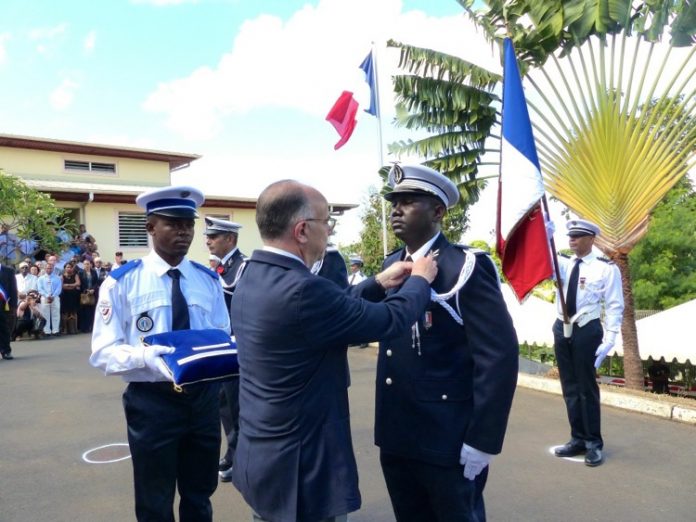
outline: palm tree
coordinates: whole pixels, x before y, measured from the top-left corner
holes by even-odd
[[[628,253],[646,233],[651,210],[696,161],[696,135],[683,129],[696,115],[695,59],[696,3],[692,0],[653,2],[631,2],[627,0],[506,0],[490,0],[482,11],[473,11],[473,0],[458,0],[491,42],[502,46],[503,37],[512,37],[522,67],[533,89],[528,95],[543,174],[548,191],[580,216],[599,223],[604,233],[597,245],[618,265],[623,277],[625,307],[623,328],[624,366],[628,388],[643,389],[643,373],[638,347],[628,259]],[[478,120],[479,114],[488,115],[499,100],[478,95],[476,101],[490,103],[469,104],[467,115],[458,115],[457,121]],[[434,95],[424,82],[411,105],[427,117]],[[402,67],[409,70],[415,63],[411,56],[428,56],[429,50],[413,50],[402,43]],[[436,158],[449,152],[436,149],[437,139],[431,138],[431,147],[420,151]],[[480,69],[471,65],[463,82],[485,77]],[[658,43],[668,28],[671,38],[669,45]],[[428,73],[427,58],[421,57],[422,66],[415,71]],[[495,86],[485,83],[485,89],[491,93]],[[442,134],[452,131],[443,125]]]

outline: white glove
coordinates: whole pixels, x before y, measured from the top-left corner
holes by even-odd
[[[552,238],[554,236],[555,230],[555,225],[553,221],[549,220],[545,220],[545,227],[547,235],[548,238]]]
[[[604,339],[602,343],[597,349],[595,353],[596,359],[594,365],[595,369],[598,369],[609,352],[614,347],[615,343],[616,334],[615,332],[607,331],[605,334]]]
[[[163,354],[169,354],[175,351],[174,347],[169,347],[158,345],[153,345],[144,347],[143,356],[143,360],[146,367],[147,367],[156,373],[160,374],[165,377],[167,381],[172,381],[172,378],[161,356]]]
[[[481,473],[484,468],[489,465],[493,455],[483,452],[465,444],[463,444],[460,455],[460,464],[464,466],[463,474],[466,479],[470,480],[474,480],[477,475]]]

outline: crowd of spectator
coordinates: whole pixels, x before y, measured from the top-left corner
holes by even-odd
[[[40,339],[56,336],[91,332],[100,286],[113,268],[125,262],[121,252],[116,252],[115,263],[101,261],[95,240],[87,231],[84,225],[80,225],[78,234],[71,238],[64,230],[57,233],[64,247],[61,252],[49,253],[36,249],[28,256],[20,244],[4,226],[0,235],[0,262],[8,266],[14,266],[17,261],[21,260],[16,266],[16,276],[18,299],[15,324],[12,333],[12,341],[28,338]]]

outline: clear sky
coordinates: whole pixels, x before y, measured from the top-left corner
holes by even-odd
[[[454,54],[500,72],[499,62],[480,34],[475,33],[456,0],[31,0],[1,0],[0,5],[0,132],[6,133],[202,154],[203,158],[173,177],[173,182],[197,186],[209,194],[254,197],[272,180],[295,177],[318,187],[332,202],[361,203],[369,186],[378,184],[376,172],[380,159],[377,119],[362,112],[352,139],[339,151],[332,150],[338,134],[323,118],[342,90],[354,90],[363,108],[368,94],[358,66],[376,41],[380,81],[384,145],[406,135],[392,127],[393,103],[390,93],[390,76],[395,73],[398,53],[383,46],[389,38]],[[477,211],[474,235],[486,240],[494,222],[493,198],[488,197]],[[337,239],[343,244],[355,239],[360,226],[357,209],[340,218]]]

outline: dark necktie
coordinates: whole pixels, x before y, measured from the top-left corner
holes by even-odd
[[[581,258],[577,258],[574,266],[571,272],[569,279],[566,298],[567,313],[569,318],[576,314],[577,307],[576,309],[577,292],[579,276],[579,267],[582,262]]]
[[[172,279],[172,291],[171,295],[172,305],[172,330],[181,330],[190,328],[190,324],[188,306],[180,286],[180,278],[181,274],[178,269],[171,269],[166,272]]]

